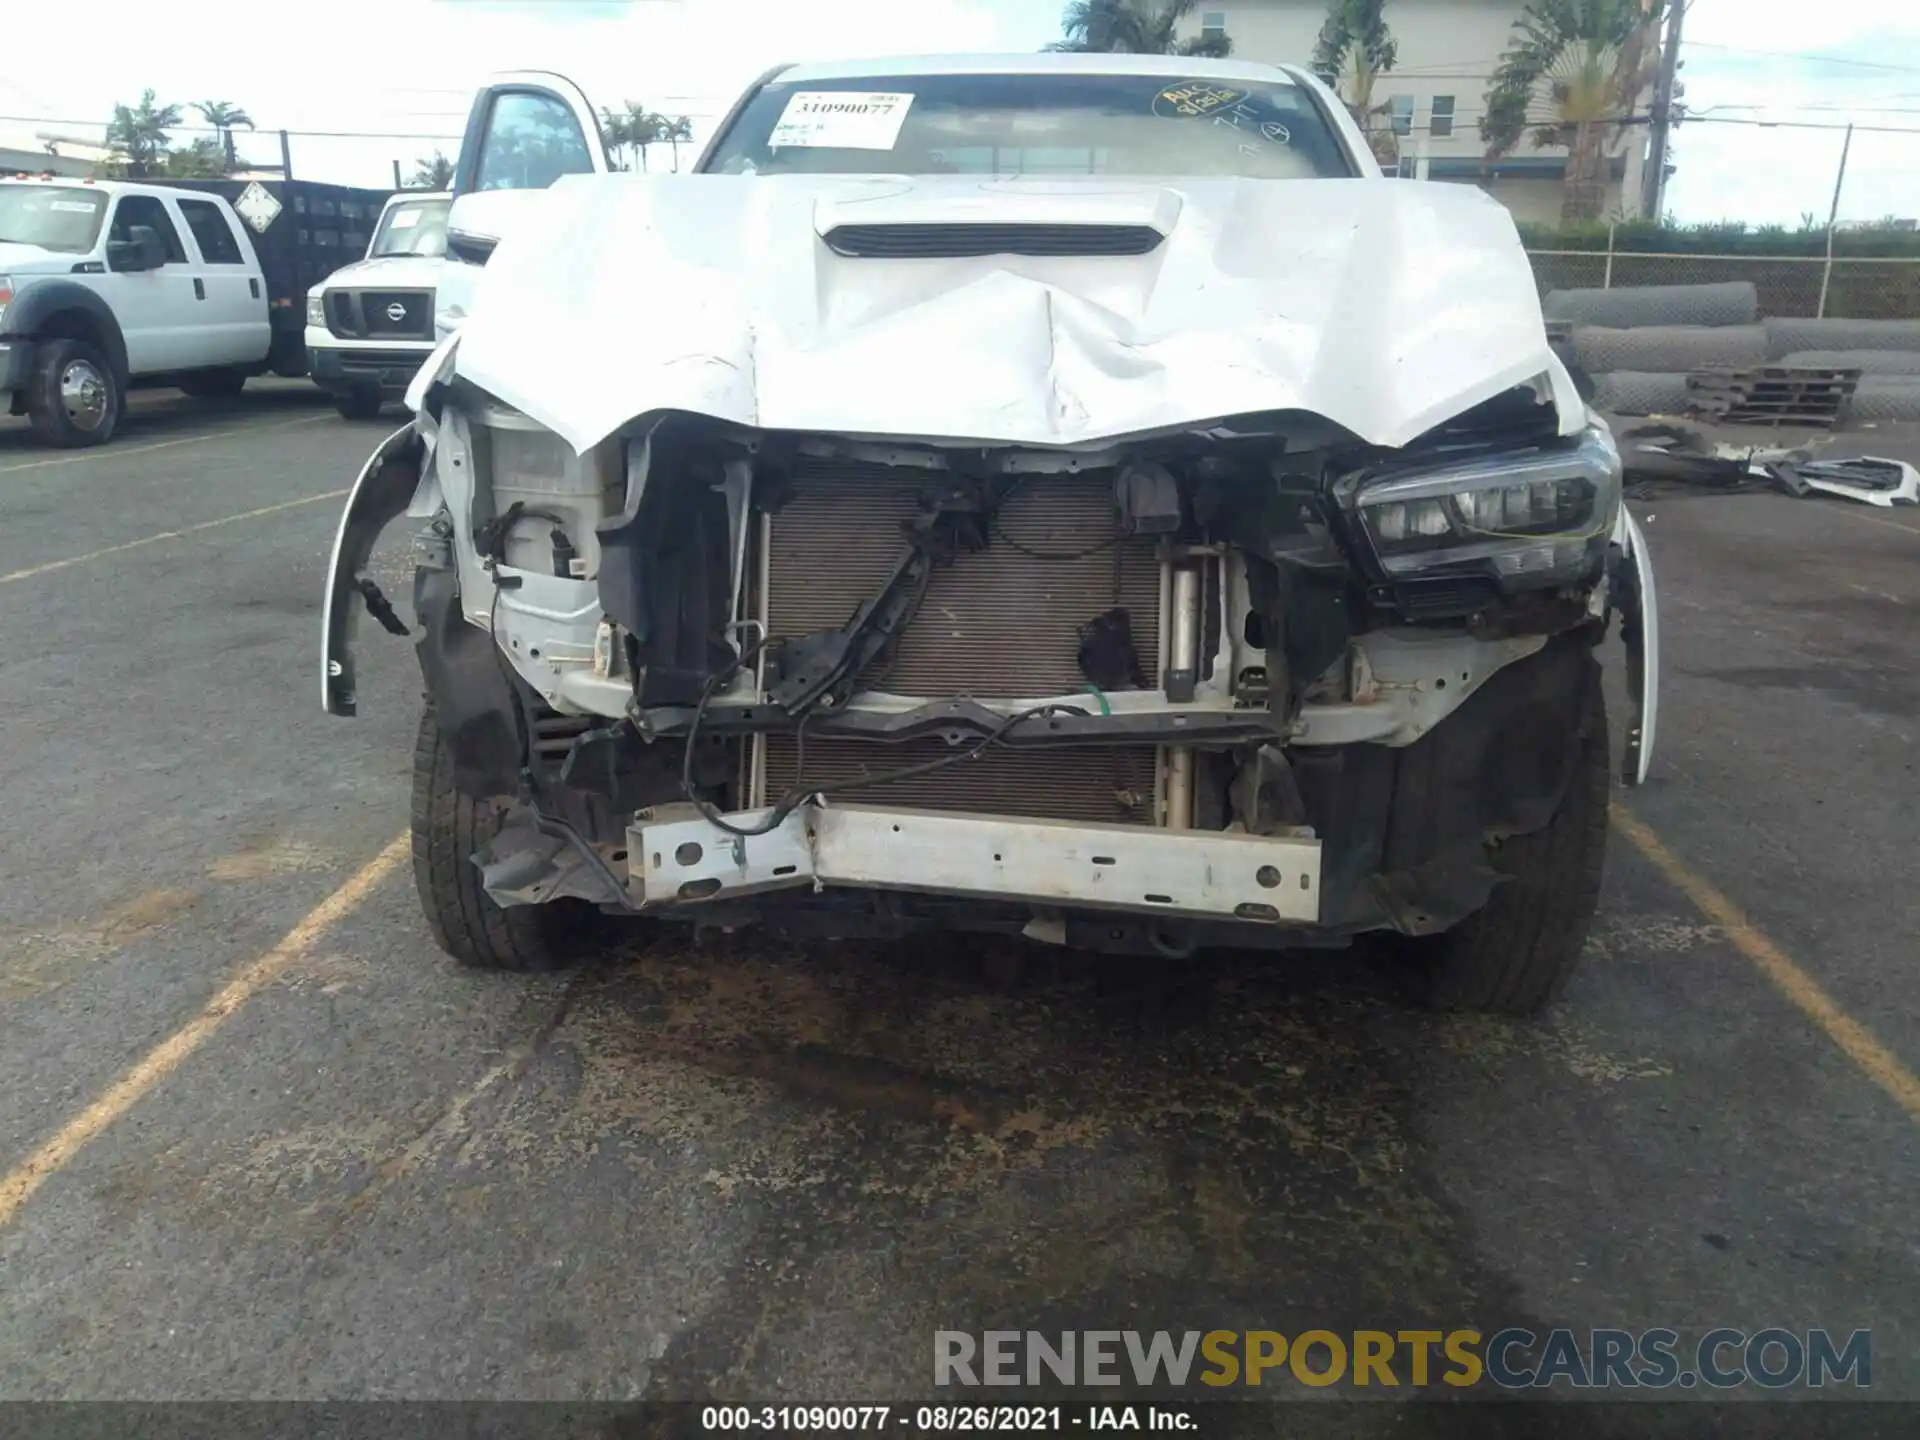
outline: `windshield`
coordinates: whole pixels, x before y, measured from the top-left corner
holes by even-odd
[[[0,185],[0,242],[22,243],[57,252],[83,254],[92,250],[99,231],[108,198],[98,190],[30,184]]]
[[[767,85],[757,93],[719,142],[705,169],[720,173],[1234,176],[1287,179],[1348,176],[1354,173],[1310,95],[1288,81],[1259,82],[1057,72],[1017,74],[908,75]]]
[[[384,213],[369,248],[368,259],[398,256],[441,257],[446,254],[447,216],[451,201],[443,198],[394,203]]]

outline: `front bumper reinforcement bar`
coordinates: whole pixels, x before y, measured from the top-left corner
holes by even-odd
[[[765,835],[735,836],[686,806],[664,807],[629,828],[630,877],[642,911],[803,886],[900,890],[1056,907],[1310,925],[1320,921],[1320,844],[1317,839],[1162,829],[812,802]],[[750,828],[768,813],[756,810],[726,817],[735,826]]]

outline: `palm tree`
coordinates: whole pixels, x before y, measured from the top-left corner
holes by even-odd
[[[1171,54],[1223,58],[1231,53],[1232,41],[1227,35],[1204,35],[1182,39],[1177,34],[1178,26],[1197,6],[1200,0],[1070,0],[1062,17],[1063,38],[1046,46],[1049,51],[1066,52]]]
[[[660,138],[668,142],[672,148],[674,173],[678,173],[680,167],[679,158],[679,143],[691,141],[692,129],[690,119],[684,115],[676,117],[659,117],[663,123]]]
[[[648,169],[648,147],[664,138],[665,117],[648,110],[640,103],[628,100],[624,117],[627,143],[631,151],[637,151],[643,172]]]
[[[1668,0],[1531,0],[1514,25],[1514,36],[1494,75],[1480,127],[1490,161],[1513,151],[1531,123],[1535,145],[1565,145],[1569,150],[1562,204],[1563,225],[1598,219],[1604,207],[1611,138],[1652,79],[1658,63],[1658,32]],[[1537,122],[1528,117],[1537,104],[1551,117]]]
[[[430,158],[416,159],[413,171],[407,183],[408,188],[440,191],[448,189],[453,178],[454,162],[436,148]]]
[[[629,145],[629,124],[626,116],[617,114],[603,106],[599,118],[603,142],[617,164],[620,160],[622,151]]]
[[[237,168],[237,162],[233,132],[236,127],[243,126],[251,130],[255,128],[252,119],[245,109],[224,101],[208,100],[193,102],[192,106],[216,132],[225,154],[229,169]]]
[[[1366,134],[1371,148],[1384,165],[1397,160],[1399,147],[1391,126],[1382,129],[1375,123],[1386,107],[1374,105],[1373,94],[1378,75],[1392,70],[1397,60],[1397,43],[1384,18],[1386,0],[1329,0],[1327,16],[1320,32],[1310,69],[1326,83],[1335,87]]]
[[[129,178],[143,178],[158,174],[164,168],[171,141],[167,132],[180,124],[180,110],[178,105],[157,106],[154,89],[145,89],[136,107],[116,104],[106,132],[106,141],[115,163]]]

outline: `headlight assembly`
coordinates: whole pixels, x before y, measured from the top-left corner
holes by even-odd
[[[324,307],[324,297],[322,293],[315,292],[307,294],[305,316],[308,325],[326,328],[327,324]]]
[[[1408,578],[1439,570],[1489,572],[1508,588],[1534,588],[1584,579],[1598,569],[1615,522],[1621,495],[1619,454],[1606,428],[1593,427],[1572,444],[1505,456],[1485,457],[1420,472],[1361,477],[1341,488],[1382,571],[1390,578]]]

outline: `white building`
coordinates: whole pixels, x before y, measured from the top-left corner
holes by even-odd
[[[1373,104],[1390,106],[1391,126],[1399,137],[1402,176],[1479,184],[1509,207],[1517,220],[1551,224],[1559,220],[1567,153],[1563,147],[1535,148],[1529,136],[1506,158],[1489,163],[1479,131],[1491,78],[1509,44],[1513,24],[1523,8],[1522,0],[1388,0],[1384,16],[1399,46],[1396,66],[1375,81]],[[1204,0],[1183,27],[1187,34],[1224,31],[1232,39],[1234,58],[1271,63],[1309,64],[1327,11],[1326,0]],[[1604,213],[1633,215],[1639,212],[1646,131],[1637,126],[1616,144]]]
[[[82,178],[91,175],[108,153],[103,147],[73,141],[41,131],[30,133],[11,129],[0,133],[0,175],[23,173],[34,175],[49,173],[61,177]]]

